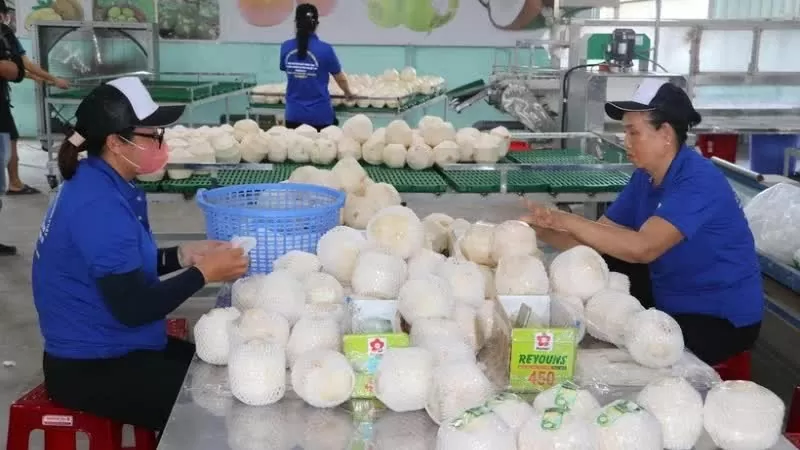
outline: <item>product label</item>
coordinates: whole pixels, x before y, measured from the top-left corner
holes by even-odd
[[[510,382],[511,390],[518,392],[540,392],[556,384],[571,380],[574,374],[574,370],[576,351],[576,330],[572,328],[521,328],[512,330],[512,337],[510,367]],[[564,398],[565,402],[569,401],[569,393],[565,391]]]
[[[466,410],[462,415],[451,421],[448,426],[458,429],[462,428],[477,418],[492,412],[487,403],[483,405]]]
[[[343,339],[343,347],[344,353],[353,367],[356,375],[355,386],[352,397],[358,399],[375,398],[374,389],[374,376],[379,366],[383,356],[388,348],[403,348],[409,346],[409,336],[403,332],[394,334],[374,335],[345,335]]]
[[[598,425],[606,427],[611,425],[623,415],[642,411],[641,407],[635,403],[627,400],[617,400],[605,407],[601,413],[597,416],[596,421]]]
[[[561,382],[558,388],[555,399],[555,405],[560,408],[563,408],[568,410],[572,408],[577,397],[579,387],[571,381]]]
[[[560,428],[562,424],[564,415],[567,412],[563,409],[559,408],[549,408],[545,410],[540,423],[541,428],[545,430],[556,430]]]

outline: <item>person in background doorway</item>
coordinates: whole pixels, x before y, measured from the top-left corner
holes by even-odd
[[[349,85],[338,58],[332,46],[319,38],[315,32],[319,23],[319,14],[316,6],[306,3],[297,5],[295,16],[296,38],[283,42],[280,52],[280,70],[286,72],[287,78],[285,117],[286,127],[295,128],[304,123],[319,130],[328,126],[338,124],[333,108],[328,86],[331,75],[347,97],[353,97]]]
[[[11,145],[7,166],[8,174],[7,195],[21,195],[38,193],[38,190],[25,184],[20,178],[19,169],[18,143],[19,135],[11,110],[10,87],[5,79],[0,84],[0,124],[0,133],[9,133]],[[50,84],[62,89],[69,88],[69,82],[63,79],[55,77],[43,69],[36,63],[30,60],[9,24],[12,17],[11,11],[4,0],[0,0],[0,44],[2,55],[0,59],[7,59],[12,55],[20,57],[23,61],[26,77],[38,82]]]
[[[24,79],[25,70],[23,60],[19,55],[8,54],[5,59],[0,59],[0,82],[6,85],[11,82],[18,83]],[[6,192],[6,188],[7,182],[4,167],[10,156],[11,150],[11,142],[9,134],[0,132],[0,162],[3,166],[0,170],[0,197]],[[0,244],[0,256],[12,256],[17,254],[17,248],[13,246],[4,244]],[[2,209],[2,201],[0,198],[0,210]]]

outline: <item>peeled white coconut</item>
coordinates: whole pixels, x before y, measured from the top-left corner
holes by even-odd
[[[376,128],[373,132],[370,138],[373,139],[386,143],[386,128]]]
[[[577,297],[564,296],[557,294],[551,294],[550,309],[550,326],[560,328],[576,328],[576,342],[580,343],[585,336],[586,330],[585,308],[583,302]]]
[[[344,206],[342,210],[342,220],[345,225],[361,230],[365,229],[370,219],[383,207],[375,201],[364,196],[349,193],[346,197]]]
[[[474,362],[450,362],[439,365],[433,374],[432,381],[427,397],[425,408],[432,420],[438,424],[444,424],[457,417],[464,411],[484,404],[494,393],[494,389],[490,381],[479,367]],[[509,430],[499,417],[495,416],[502,425]],[[512,447],[496,447],[491,446],[485,448],[514,448]],[[506,432],[507,436],[513,436],[510,432]]]
[[[360,295],[378,299],[396,299],[402,285],[407,277],[407,263],[400,257],[373,250],[366,250],[359,255],[353,273],[351,284],[354,292]]]
[[[682,377],[669,377],[650,382],[637,396],[636,402],[657,418],[661,426],[664,442],[664,449],[669,450],[692,450],[703,431],[703,400],[699,392]]]
[[[459,149],[459,162],[470,162],[474,161],[474,147],[481,135],[480,131],[474,128],[462,128],[457,132],[455,140]]]
[[[265,159],[269,150],[269,144],[267,138],[260,134],[251,134],[245,136],[242,140],[240,147],[243,161],[251,163],[258,163]]]
[[[433,147],[434,158],[435,164],[439,166],[458,163],[460,157],[458,144],[452,141],[446,140]]]
[[[236,138],[235,138],[229,134],[220,134],[211,139],[211,143],[214,148],[216,161],[220,163],[237,164],[241,161],[241,148]]]
[[[556,256],[550,265],[550,278],[552,290],[561,294],[578,297],[585,301],[607,286],[609,274],[608,266],[602,256],[589,247],[580,245],[563,252]]]
[[[780,438],[785,408],[780,398],[768,389],[749,381],[725,381],[711,389],[707,394],[703,411],[704,427],[716,445],[727,450],[765,450],[773,447]]]
[[[472,225],[463,237],[459,241],[461,252],[467,259],[481,265],[493,265],[492,256],[492,251],[495,225],[491,224],[478,222]]]
[[[353,158],[357,160],[362,158],[362,144],[351,137],[347,135],[342,135],[337,142],[337,159],[342,160],[348,158]]]
[[[285,162],[288,157],[288,140],[282,135],[270,135],[273,137],[268,142],[268,149],[267,158],[269,162],[277,163]]]
[[[444,263],[440,265],[437,274],[448,283],[455,299],[457,303],[479,307],[483,305],[485,288],[485,282],[483,274],[478,265],[470,261],[448,258]]]
[[[328,165],[337,159],[337,148],[335,142],[326,138],[321,138],[316,140],[315,145],[312,149],[310,157],[312,164]]]
[[[485,299],[492,299],[496,298],[497,292],[495,286],[495,273],[492,268],[483,265],[479,265],[479,268],[484,277],[485,283],[485,291],[484,295]]]
[[[387,144],[397,144],[404,147],[409,147],[412,143],[412,130],[406,122],[402,120],[394,120],[388,124],[386,128],[386,140]]]
[[[458,304],[455,308],[452,318],[457,324],[459,329],[467,340],[472,349],[476,353],[483,347],[484,341],[480,324],[478,320],[478,309],[470,305]]]
[[[456,133],[452,125],[447,122],[440,122],[428,126],[420,127],[420,133],[428,146],[435,147],[443,142],[448,141],[455,142],[456,137]]]
[[[446,258],[442,255],[426,248],[422,248],[415,253],[408,261],[408,278],[409,280],[428,277],[437,272],[438,266],[444,262]]]
[[[421,220],[425,229],[425,236],[426,242],[425,247],[437,253],[442,253],[448,248],[449,236],[449,227],[453,222],[453,218],[444,214],[438,213],[432,213]]]
[[[489,412],[476,417],[468,415],[461,421],[445,424],[438,430],[436,450],[486,450],[490,449],[517,450],[516,435],[497,414]]]
[[[434,154],[432,148],[423,143],[424,144],[412,144],[409,148],[406,154],[406,162],[411,169],[418,170],[423,170],[432,167],[434,163]]]
[[[428,350],[432,355],[435,367],[454,362],[465,362],[476,363],[476,356],[473,348],[467,341],[461,333],[454,335],[444,335],[437,337],[430,335],[428,337],[418,338],[414,346]]]
[[[259,304],[259,297],[266,287],[265,281],[267,276],[263,274],[255,274],[250,276],[241,278],[235,281],[231,288],[232,306],[242,310],[254,308]]]
[[[228,337],[231,350],[250,340],[256,339],[275,344],[283,348],[287,344],[290,334],[290,327],[288,321],[281,315],[277,313],[255,308],[253,309],[244,310],[237,320],[230,323],[228,327]]]
[[[654,416],[633,402],[625,400],[617,400],[603,407],[599,412],[593,423],[593,427],[595,431],[600,449],[629,450],[663,450],[663,438],[660,424]]]
[[[527,224],[521,221],[515,220],[510,220],[501,223],[494,228],[494,235],[491,252],[492,259],[495,263],[499,262],[500,257],[512,255],[533,255],[538,250],[536,234],[535,230]]]
[[[583,389],[569,382],[565,382],[556,385],[538,394],[534,400],[532,406],[539,414],[543,414],[549,409],[554,408],[558,408],[567,410],[569,414],[588,420],[593,420],[599,407],[599,403],[589,390]]]
[[[298,135],[303,136],[309,139],[317,139],[318,133],[315,128],[305,124],[302,124],[294,130]]]
[[[373,132],[373,125],[371,120],[365,115],[361,114],[354,115],[356,116],[351,117],[345,121],[342,127],[343,133],[361,144],[365,143],[369,139]]]
[[[136,179],[141,182],[158,182],[162,180],[165,176],[167,172],[165,169],[164,169],[148,174],[141,174],[136,176]]]
[[[331,170],[338,180],[344,191],[348,193],[354,193],[362,189],[363,182],[368,176],[366,172],[357,161],[354,157],[346,157],[341,159],[335,164]]]
[[[384,152],[386,145],[385,141],[381,139],[373,137],[371,137],[363,143],[361,154],[363,161],[372,165],[379,165],[383,163]]]
[[[280,136],[285,134],[290,130],[284,126],[281,125],[277,125],[270,128],[270,129],[266,131],[267,133],[273,136]]]
[[[420,220],[412,210],[406,207],[399,206],[390,206],[381,210],[371,218],[366,228],[367,241],[371,246],[406,260],[418,251],[423,248],[425,233],[424,228]]]
[[[390,168],[403,168],[406,163],[407,150],[403,145],[397,144],[387,144],[383,150],[382,158],[385,165]]]
[[[441,125],[445,122],[442,118],[435,116],[426,115],[421,118],[418,123],[417,128],[421,130]]]
[[[474,159],[476,163],[495,164],[500,158],[500,149],[502,146],[502,142],[500,138],[487,133],[482,133],[480,138],[476,142],[474,146]]]
[[[626,293],[626,294],[630,293],[630,281],[627,275],[617,272],[610,272],[608,279],[608,289],[620,292]]]
[[[315,146],[315,141],[304,136],[295,133],[290,136],[288,146],[288,159],[293,162],[300,163],[306,163],[310,162],[311,155]]]
[[[320,169],[310,165],[301,166],[293,170],[286,182],[294,183],[310,184],[315,177],[317,173]]]
[[[206,363],[217,365],[224,365],[228,363],[229,352],[230,348],[228,337],[228,326],[239,317],[240,313],[238,309],[230,307],[228,308],[215,308],[204,314],[200,318],[194,326],[194,331],[196,350],[198,357]]]
[[[233,128],[233,133],[235,138],[240,141],[244,138],[245,135],[258,133],[261,130],[257,122],[251,119],[243,119],[234,123]]]
[[[273,261],[273,270],[287,270],[299,278],[305,277],[307,274],[320,271],[321,267],[321,263],[318,257],[312,253],[296,250],[291,250]]]
[[[195,163],[196,157],[184,148],[179,148],[170,152],[168,156],[168,163]],[[168,169],[167,173],[172,180],[178,180],[190,178],[193,174],[193,171],[189,169]]]
[[[342,303],[344,300],[344,290],[342,286],[336,278],[328,273],[318,272],[314,272],[306,275],[302,280],[306,293],[306,303]]]
[[[600,450],[591,423],[588,419],[568,413],[555,407],[546,412],[537,411],[520,427],[517,439],[517,450]]]
[[[290,367],[297,361],[299,356],[308,351],[320,349],[326,349],[336,351],[340,351],[341,347],[341,331],[338,322],[332,318],[326,318],[307,316],[299,319],[292,329],[286,348],[286,356]]]
[[[391,348],[386,350],[375,374],[374,383],[376,397],[391,410],[397,412],[406,412],[424,409],[428,391],[431,381],[433,369],[433,358],[429,351],[422,348],[408,347],[410,348]]]
[[[390,184],[386,183],[374,183],[366,185],[364,195],[370,202],[375,204],[379,210],[390,206],[401,205],[402,201],[401,197],[396,188]]]
[[[498,126],[490,130],[490,134],[500,139],[501,143],[499,150],[499,158],[505,157],[510,147],[511,141],[511,135],[508,129],[502,126]]]
[[[274,404],[284,397],[286,385],[286,357],[283,348],[276,344],[258,340],[251,340],[242,344],[231,351],[228,374],[232,394],[243,403],[253,406],[260,406]]]
[[[626,324],[636,314],[645,310],[637,299],[627,294],[615,291],[603,290],[590,298],[585,307],[585,313],[587,332],[597,339],[620,346],[625,345]]]
[[[454,315],[455,302],[450,292],[449,286],[442,280],[432,275],[406,281],[398,292],[398,310],[405,320],[413,326],[416,320],[426,318],[449,318]]]
[[[184,148],[189,146],[189,144],[186,140],[178,138],[172,138],[170,139],[166,139],[165,141],[168,147],[171,151],[177,148]]]
[[[355,384],[355,375],[352,367],[344,355],[332,350],[316,350],[303,353],[291,369],[291,379],[292,389],[297,393],[299,397],[312,406],[319,408],[330,408],[338,406],[349,399]]]
[[[663,368],[672,366],[680,360],[684,351],[684,341],[681,328],[674,318],[663,312],[655,309],[649,309],[635,314],[628,321],[625,327],[624,338],[625,346],[635,361],[644,366],[654,368]]]
[[[305,303],[305,291],[302,284],[290,271],[284,270],[276,270],[265,276],[263,280],[262,289],[259,293],[256,302],[254,306],[263,309],[276,312],[284,316],[292,326],[299,318]]]
[[[334,276],[340,282],[349,284],[359,256],[361,252],[367,245],[366,239],[362,233],[355,229],[343,226],[337,226],[325,233],[320,239],[317,246],[317,254],[322,266],[323,271]]]
[[[319,137],[328,139],[334,142],[334,143],[338,142],[343,135],[343,132],[338,126],[332,125],[322,129],[319,133]]]
[[[423,137],[418,129],[412,129],[412,146],[423,145],[427,146]]]
[[[500,258],[495,275],[495,284],[497,295],[546,295],[549,291],[549,282],[546,270],[542,262],[534,256],[522,254],[512,254]]]
[[[417,77],[417,72],[415,68],[410,66],[406,66],[408,67],[403,68],[399,75],[400,80],[407,83],[416,81]]]
[[[535,414],[534,408],[518,396],[510,393],[502,393],[497,395],[487,402],[486,407],[499,416],[508,426],[511,430],[512,434],[516,435],[523,424],[531,417]]]

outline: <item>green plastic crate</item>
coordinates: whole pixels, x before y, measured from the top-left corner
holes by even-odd
[[[538,150],[522,152],[513,152],[508,154],[507,157],[515,162],[527,164],[595,164],[601,162],[598,158],[584,153],[577,149],[566,149],[564,150]]]
[[[390,184],[396,188],[398,192],[417,193],[440,193],[447,191],[447,182],[440,174],[433,169],[421,170],[416,170],[408,168],[396,169],[380,166],[365,165],[364,168],[371,179],[376,182]]]
[[[587,193],[610,192],[618,192],[622,190],[628,182],[630,176],[624,172],[614,171],[548,171],[546,172],[539,172],[540,176],[549,184],[551,192],[560,193],[589,192]]]
[[[206,188],[206,189],[214,187],[213,181],[210,175],[193,175],[192,177],[181,180],[176,180],[166,179],[162,181],[161,186],[164,192],[188,194],[194,193],[201,188]]]
[[[500,173],[493,171],[445,171],[441,171],[443,176],[457,192],[466,193],[495,193],[500,191]]]
[[[247,184],[263,184],[278,183],[287,179],[292,171],[280,166],[275,166],[272,171],[260,170],[230,170],[220,171],[218,175],[218,182],[220,186],[229,186]]]
[[[550,192],[550,185],[546,177],[542,177],[542,172],[536,171],[512,171],[507,173],[507,192],[522,193],[531,193]]]
[[[175,81],[165,80],[154,82],[145,82],[153,98],[156,102],[189,103],[192,99],[190,88],[195,87],[199,88],[194,92],[194,100],[201,100],[212,96],[224,94],[236,91],[245,88],[253,87],[253,83],[230,82],[203,82]],[[78,100],[85,98],[94,88],[89,87],[81,87],[63,92],[53,93],[51,97],[56,98]],[[213,86],[207,87],[199,87],[209,83],[213,83]]]

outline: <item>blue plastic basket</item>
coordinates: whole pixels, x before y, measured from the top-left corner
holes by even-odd
[[[280,183],[270,184],[238,185],[207,190],[203,189],[198,190],[196,199],[205,216],[208,239],[229,241],[233,236],[249,236],[257,238],[257,246],[250,254],[251,260],[249,274],[271,272],[273,261],[290,250],[298,250],[315,253],[317,244],[322,235],[339,224],[340,212],[345,200],[345,194],[325,187],[303,184]]]

